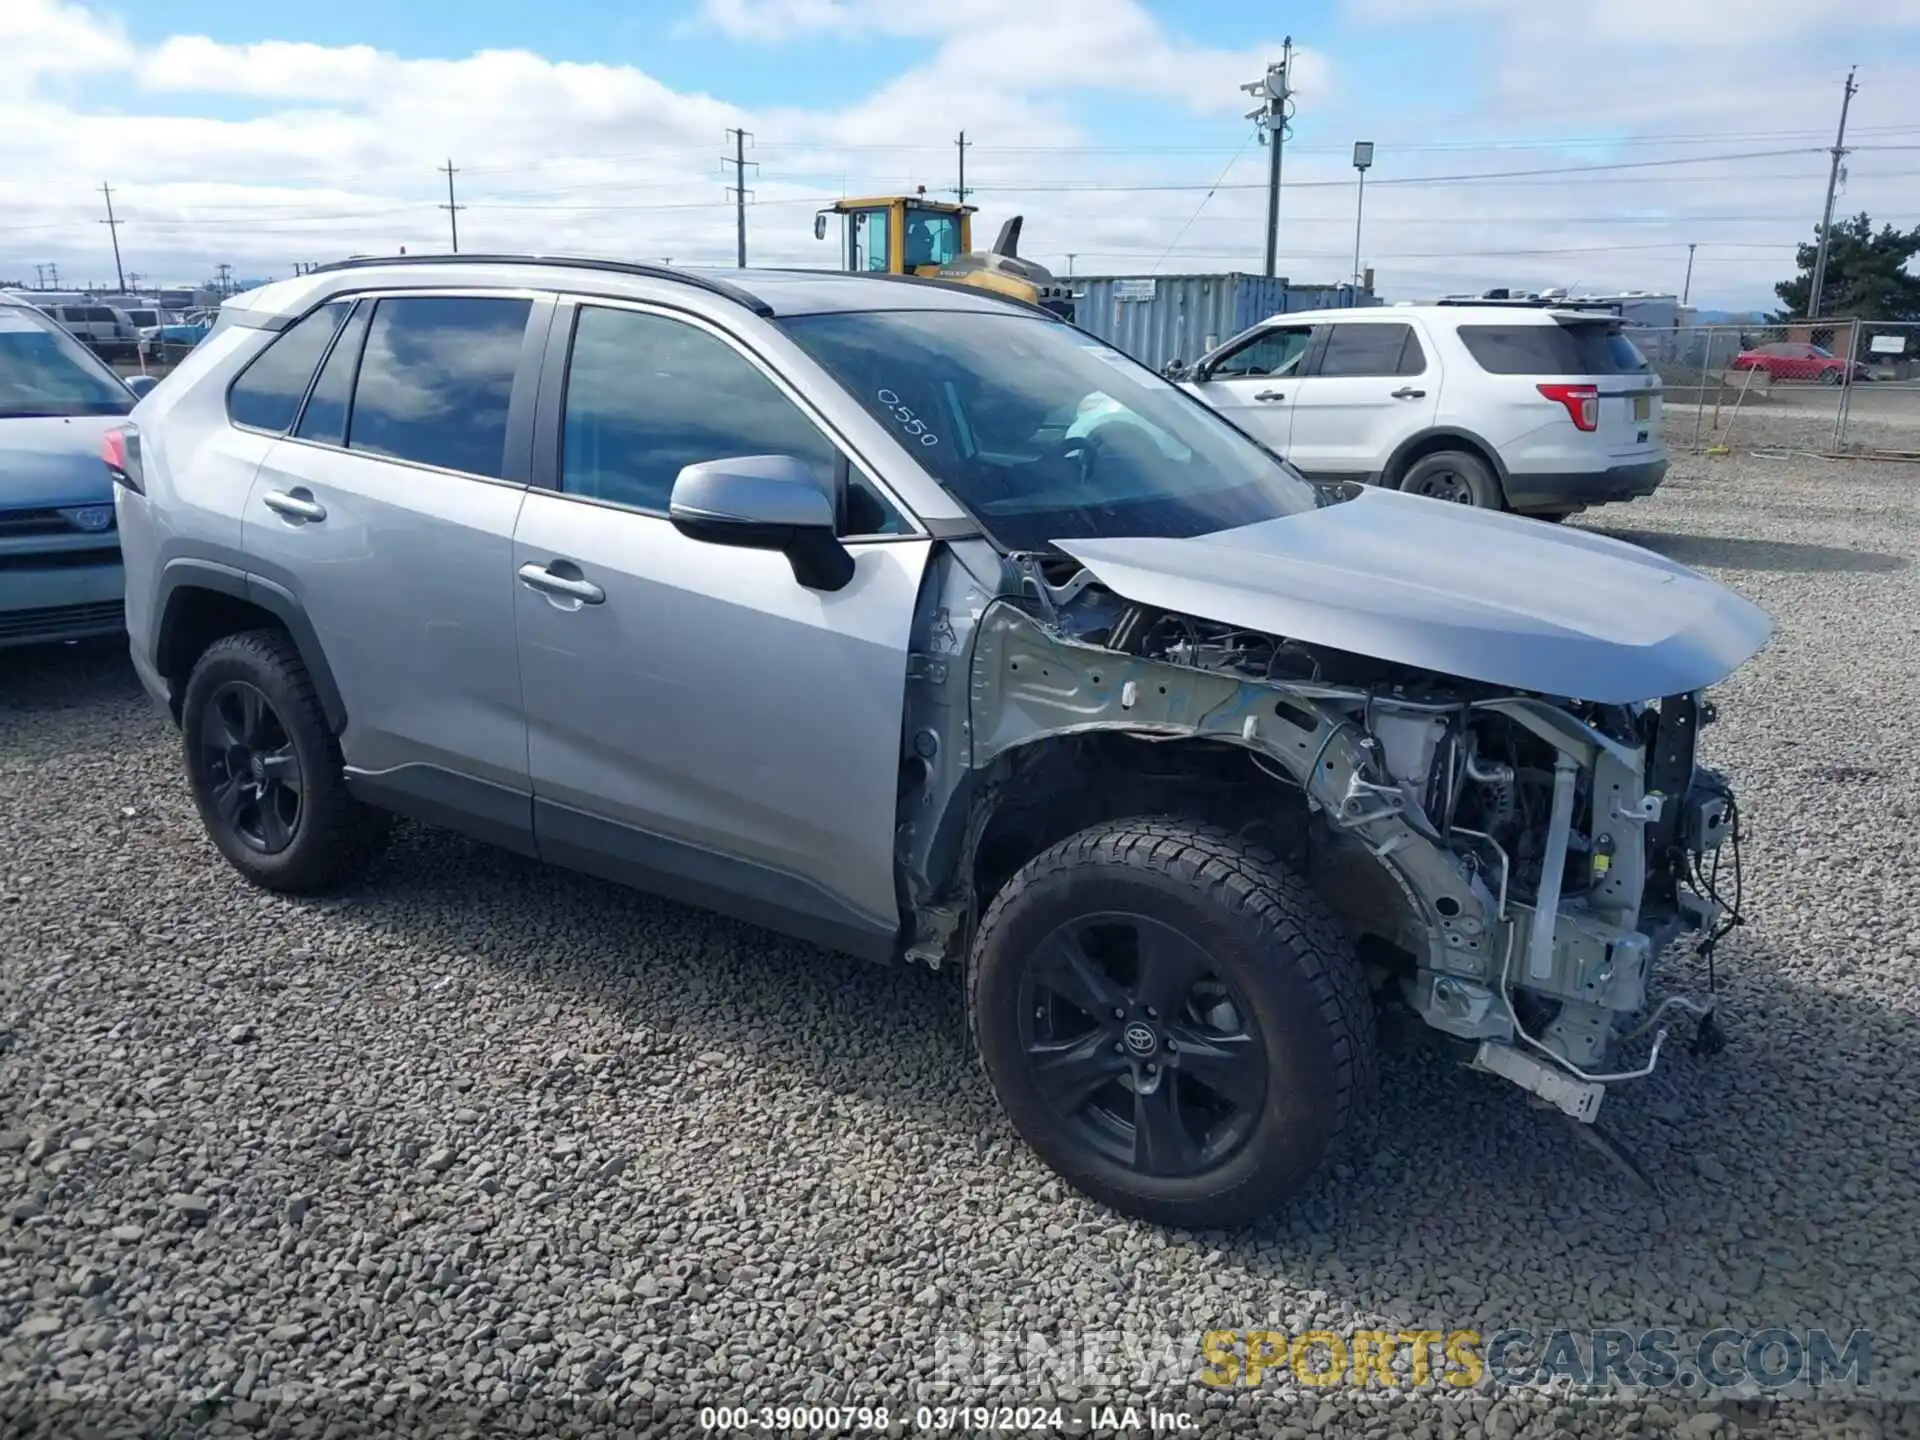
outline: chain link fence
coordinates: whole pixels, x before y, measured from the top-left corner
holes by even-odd
[[[1724,326],[1628,327],[1627,333],[1662,377],[1669,443],[1703,452],[1774,450],[1920,460],[1920,323],[1836,319]]]

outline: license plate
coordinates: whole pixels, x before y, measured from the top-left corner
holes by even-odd
[[[1637,422],[1650,420],[1651,397],[1646,395],[1633,396],[1633,419]]]

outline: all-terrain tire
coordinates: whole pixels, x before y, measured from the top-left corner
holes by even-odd
[[[268,889],[293,894],[320,894],[334,889],[358,875],[385,845],[392,817],[361,804],[348,792],[340,747],[328,724],[313,681],[290,636],[282,630],[263,629],[233,634],[213,643],[200,657],[189,675],[182,703],[183,750],[190,785],[208,835],[227,860],[246,878]],[[210,706],[230,695],[252,691],[262,698],[270,714],[272,736],[296,761],[299,793],[296,818],[288,825],[285,846],[269,853],[243,837],[244,823],[223,811],[216,796],[228,779],[206,741]]]
[[[993,899],[980,928],[969,963],[969,1010],[977,1049],[1014,1127],[1048,1165],[1082,1192],[1124,1214],[1161,1224],[1199,1228],[1237,1226],[1266,1213],[1309,1182],[1374,1087],[1375,1022],[1361,967],[1317,895],[1273,856],[1219,828],[1169,816],[1103,823],[1069,837],[1028,863]],[[1264,1100],[1246,1107],[1251,1128],[1236,1148],[1189,1174],[1154,1173],[1139,1164],[1139,1129],[1132,1164],[1089,1142],[1083,1122],[1062,1114],[1058,1095],[1037,1073],[1032,1035],[1032,974],[1042,947],[1083,919],[1091,925],[1123,909],[1189,938],[1249,1012],[1239,1017],[1265,1064]]]

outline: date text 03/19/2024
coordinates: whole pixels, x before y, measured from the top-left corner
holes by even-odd
[[[1096,1405],[1090,1407],[923,1405],[897,1411],[884,1406],[817,1405],[705,1407],[698,1413],[701,1430],[710,1433],[760,1433],[885,1432],[898,1423],[913,1433],[940,1434],[1005,1433],[1065,1433],[1070,1427],[1081,1434],[1137,1433],[1142,1427],[1155,1433],[1183,1433],[1198,1429],[1198,1418],[1184,1412],[1132,1406]]]

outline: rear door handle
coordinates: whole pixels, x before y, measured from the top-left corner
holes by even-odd
[[[1268,390],[1256,393],[1253,397],[1256,401],[1266,402],[1283,400],[1285,396],[1283,392]]]
[[[327,514],[325,507],[307,495],[277,491],[269,491],[263,497],[263,502],[268,508],[285,517],[313,522],[323,521]]]
[[[1391,398],[1402,399],[1415,399],[1424,398],[1426,393],[1423,389],[1404,386],[1391,393]]]
[[[586,604],[602,604],[605,599],[605,592],[600,586],[584,578],[555,573],[550,567],[530,562],[518,568],[518,578],[529,587],[548,594],[564,597]],[[564,565],[569,562],[553,562]]]

